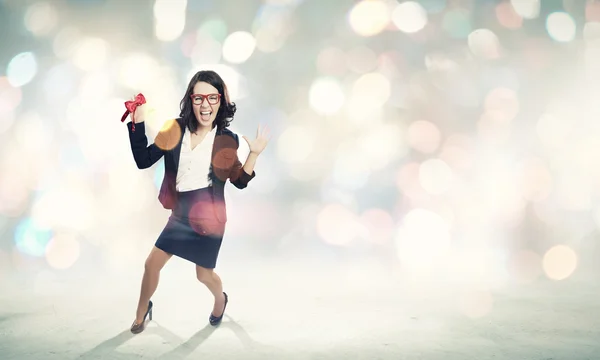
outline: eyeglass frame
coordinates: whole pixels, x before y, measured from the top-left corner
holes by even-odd
[[[210,94],[191,94],[190,97],[192,101],[192,104],[198,105],[202,105],[203,104],[205,99],[211,105],[215,105],[219,103],[221,98],[221,94],[219,93],[212,93]],[[209,96],[213,96],[215,95],[217,96],[217,100],[214,104],[210,102],[209,97]],[[195,97],[199,97],[201,98],[201,102],[199,104],[195,104],[194,99]]]

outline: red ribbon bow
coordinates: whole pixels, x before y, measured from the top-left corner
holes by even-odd
[[[137,107],[146,103],[146,100],[143,94],[139,93],[135,98],[133,101],[127,101],[124,103],[127,110],[125,112],[122,117],[121,122],[125,121],[125,120],[130,113],[133,113],[132,120],[132,131],[135,131],[135,111]]]

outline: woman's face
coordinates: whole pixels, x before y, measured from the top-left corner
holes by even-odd
[[[201,127],[202,126],[211,127],[220,107],[221,99],[218,90],[213,86],[205,82],[197,82],[193,89],[192,96],[192,101],[193,111]]]

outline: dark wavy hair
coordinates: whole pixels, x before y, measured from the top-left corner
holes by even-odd
[[[193,112],[192,100],[189,95],[192,95],[194,86],[199,82],[205,82],[215,87],[218,91],[220,95],[220,107],[213,123],[213,129],[216,125],[218,130],[222,130],[230,125],[236,111],[236,107],[235,103],[229,101],[229,96],[226,85],[221,77],[216,72],[209,70],[203,70],[196,73],[191,79],[188,85],[186,93],[180,103],[180,116],[184,121],[186,127],[192,132],[198,131],[198,122]]]

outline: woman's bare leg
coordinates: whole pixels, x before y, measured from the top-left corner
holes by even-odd
[[[165,252],[154,246],[146,260],[144,273],[141,286],[141,290],[136,315],[135,325],[141,323],[148,308],[149,301],[156,290],[159,282],[160,271],[171,257],[172,255]]]
[[[219,276],[215,273],[213,269],[206,268],[196,265],[196,274],[199,281],[206,285],[215,298],[215,301],[212,313],[214,316],[218,317],[222,315],[225,303],[225,297],[223,293],[223,289],[222,282]]]

